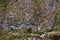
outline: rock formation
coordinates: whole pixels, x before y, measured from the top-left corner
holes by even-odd
[[[56,13],[56,9],[57,9],[59,4],[59,0],[43,0],[45,1],[39,0],[10,0],[8,4],[7,5],[5,10],[7,11],[5,13],[4,11],[5,15],[3,14],[5,18],[3,21],[4,21],[4,23],[14,24],[18,24],[21,23],[21,21],[23,25],[24,23],[27,27],[27,25],[33,27],[38,28],[46,27],[49,28],[53,26],[55,19]],[[2,11],[2,10],[5,11],[2,9],[0,9],[0,13],[4,13]],[[22,21],[23,21],[24,22],[22,22]],[[33,26],[31,26],[31,25],[32,25]]]

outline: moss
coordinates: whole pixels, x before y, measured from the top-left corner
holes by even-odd
[[[56,30],[60,30],[60,21],[57,20],[57,21],[54,26],[55,31]]]
[[[2,0],[0,1],[2,5],[2,6],[6,7],[9,2],[9,0]]]
[[[58,10],[57,13],[57,18],[60,18],[60,10]]]
[[[57,13],[57,18],[55,22],[54,29],[56,30],[60,30],[60,10],[58,10]]]
[[[55,40],[59,40],[60,38],[60,36],[55,36],[51,39]]]

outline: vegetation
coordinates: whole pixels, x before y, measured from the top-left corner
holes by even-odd
[[[57,17],[54,28],[56,30],[60,30],[60,10],[58,10],[57,13]]]

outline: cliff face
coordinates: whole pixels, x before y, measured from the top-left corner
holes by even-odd
[[[42,0],[10,0],[6,7],[3,7],[3,9],[5,9],[6,11],[3,10],[4,11],[4,13],[2,12],[2,9],[0,9],[0,13],[5,16],[4,17],[5,19],[3,20],[4,21],[4,23],[9,23],[9,24],[19,24],[19,23],[22,25],[22,24],[25,24],[26,26],[31,26],[32,25],[32,27],[35,27],[35,26],[41,28],[41,27],[48,27],[48,28],[50,27],[53,26],[55,20],[55,16],[56,16],[56,10],[58,8],[58,5],[59,5],[59,0],[44,0],[43,2]],[[3,16],[0,16],[3,17]],[[5,8],[6,8],[6,9]],[[5,15],[4,14],[5,14]],[[2,19],[1,20],[2,20]]]

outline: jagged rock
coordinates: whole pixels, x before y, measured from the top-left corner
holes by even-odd
[[[6,22],[4,21],[6,23],[14,24],[12,23],[17,24],[19,23],[16,23],[20,21],[21,23],[21,20],[25,22],[25,24],[32,25],[35,25],[38,30],[37,26],[38,27],[39,26],[40,27],[41,26],[42,28],[46,27],[50,30],[52,28],[49,27],[52,27],[54,23],[56,14],[56,9],[57,9],[59,4],[59,0],[44,0],[44,3],[43,0],[41,4],[39,0],[36,1],[34,0],[33,1],[31,0],[10,0],[8,4],[8,5],[10,9],[5,9],[10,11],[4,13],[7,13],[5,14],[6,16]],[[38,4],[38,2],[39,2],[39,3]],[[41,7],[41,5],[42,5],[42,6]],[[42,9],[42,7],[43,7],[43,8]],[[13,17],[13,18],[12,19],[12,17]],[[14,19],[14,20],[13,21],[13,19]],[[43,25],[41,25],[41,24],[42,24]],[[34,26],[32,26],[32,27],[33,27]],[[49,29],[49,28],[50,28],[50,29]]]

